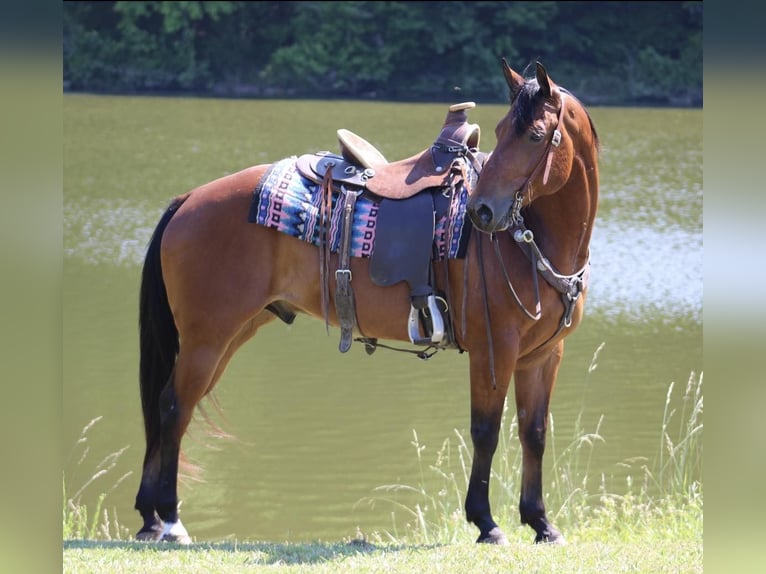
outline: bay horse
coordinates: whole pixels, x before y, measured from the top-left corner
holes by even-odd
[[[589,245],[598,203],[598,136],[587,110],[572,94],[554,82],[539,62],[530,78],[516,72],[502,58],[502,69],[510,91],[510,109],[495,127],[497,145],[486,158],[467,200],[466,211],[473,225],[464,257],[432,261],[435,285],[448,296],[455,347],[468,353],[470,380],[470,430],[474,451],[465,505],[465,517],[480,530],[477,542],[508,544],[506,536],[493,519],[488,498],[491,464],[497,445],[506,394],[513,378],[519,436],[523,457],[519,510],[521,521],[535,530],[535,542],[564,543],[564,538],[548,519],[543,501],[542,466],[550,401],[564,349],[563,339],[580,323],[587,289],[590,260]],[[326,320],[329,325],[340,326],[336,305],[323,296],[323,280],[330,293],[337,288],[337,276],[322,277],[321,264],[339,266],[339,255],[270,228],[246,221],[254,192],[272,165],[258,165],[217,179],[172,200],[149,241],[142,272],[140,295],[140,388],[146,444],[142,475],[135,505],[143,520],[137,539],[190,544],[191,538],[179,518],[177,484],[181,442],[196,406],[216,385],[233,354],[263,326],[277,318],[290,322],[298,312]],[[370,340],[412,341],[406,323],[412,306],[405,282],[383,287],[371,280],[369,258],[350,257],[348,272],[353,279],[356,329]]]

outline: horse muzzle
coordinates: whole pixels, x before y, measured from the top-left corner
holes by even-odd
[[[474,196],[470,199],[466,209],[473,224],[481,231],[488,233],[493,233],[505,230],[510,226],[510,214],[514,199],[494,201]]]

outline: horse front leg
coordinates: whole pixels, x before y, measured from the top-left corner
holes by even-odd
[[[564,544],[565,540],[559,531],[551,525],[547,518],[543,500],[542,477],[542,464],[545,447],[550,400],[563,353],[563,340],[544,362],[533,367],[516,370],[514,376],[519,438],[522,446],[522,468],[521,491],[519,509],[522,524],[527,524],[536,531],[535,543],[555,543]]]
[[[498,388],[493,388],[489,367],[489,359],[486,355],[476,356],[472,354],[470,358],[471,390],[471,436],[474,450],[472,466],[465,506],[467,520],[475,524],[480,529],[480,534],[476,542],[506,545],[508,541],[504,533],[493,520],[489,500],[489,481],[493,456],[497,447],[505,399],[510,381],[512,369],[508,366],[496,365],[495,378]]]

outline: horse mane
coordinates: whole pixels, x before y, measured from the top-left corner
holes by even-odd
[[[589,112],[585,105],[573,94],[565,88],[559,86],[560,90],[572,98],[578,103],[585,113],[588,119],[591,131],[593,135],[595,147],[597,151],[600,151],[600,139],[597,132],[595,125]]]
[[[543,98],[540,92],[540,88],[536,78],[532,77],[527,79],[523,86],[514,94],[512,95],[511,102],[513,106],[513,116],[512,116],[514,128],[517,134],[523,133],[533,122],[535,111]],[[585,112],[588,119],[596,148],[597,151],[600,150],[600,140],[591,116],[587,109],[577,97],[564,87],[558,86],[561,91],[575,100]]]

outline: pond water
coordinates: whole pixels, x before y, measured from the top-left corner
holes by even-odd
[[[64,475],[70,494],[86,483],[106,456],[126,447],[111,470],[83,490],[82,502],[94,507],[99,493],[108,493],[104,504],[133,533],[141,523],[133,505],[144,451],[137,377],[138,354],[137,307],[141,260],[150,235],[170,196],[250,165],[311,151],[338,149],[334,131],[343,126],[369,139],[391,160],[410,156],[432,143],[446,112],[446,104],[142,98],[64,95],[64,334],[63,339]],[[370,357],[357,344],[344,356],[337,351],[338,330],[326,334],[323,323],[301,316],[292,327],[274,322],[238,352],[216,390],[220,411],[208,404],[208,414],[236,439],[208,437],[203,417],[194,422],[183,446],[192,461],[203,467],[202,481],[181,482],[182,519],[198,540],[335,540],[402,524],[410,518],[386,497],[406,506],[418,501],[414,494],[380,495],[376,488],[390,483],[439,488],[428,471],[445,439],[469,436],[467,356],[445,351],[426,362],[381,349]],[[554,448],[560,451],[580,432],[598,429],[604,440],[594,445],[589,473],[619,492],[640,461],[654,461],[659,451],[663,411],[669,384],[681,389],[702,370],[702,110],[593,108],[592,114],[602,141],[600,208],[592,244],[592,282],[584,323],[569,337],[551,408],[554,424]],[[506,111],[505,105],[479,105],[469,118],[482,126],[482,150],[492,149],[494,125]],[[76,443],[84,426],[99,416],[83,443]],[[503,448],[518,449],[518,441],[509,439]],[[493,505],[503,495],[492,491]],[[415,432],[422,453],[412,444]]]

